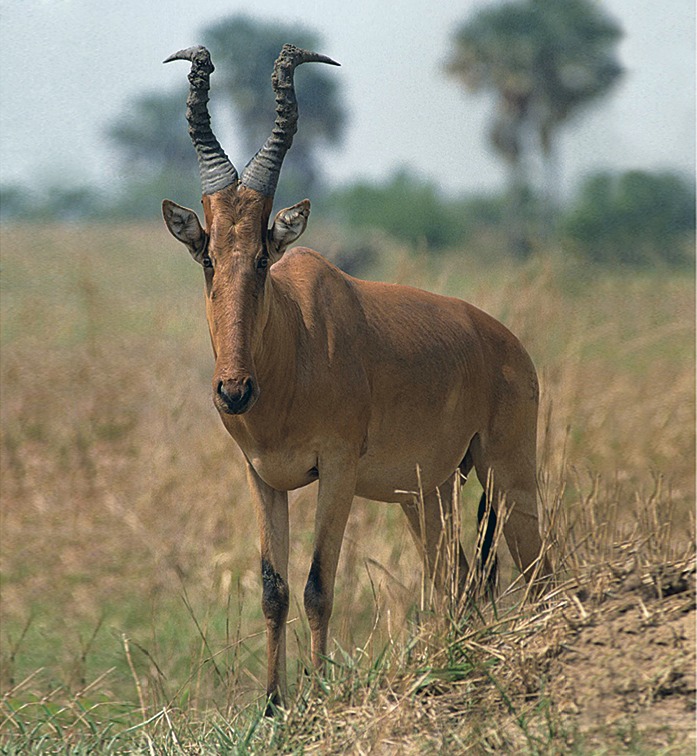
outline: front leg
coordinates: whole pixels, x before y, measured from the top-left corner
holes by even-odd
[[[335,459],[327,460],[320,459],[319,470],[319,486],[315,526],[315,540],[313,558],[304,593],[304,604],[311,632],[311,657],[315,669],[321,669],[327,650],[328,624],[332,612],[336,572],[345,529],[355,490],[357,457],[346,460]]]
[[[288,500],[287,492],[277,491],[266,484],[258,475],[252,466],[247,461],[247,476],[259,525],[261,552],[261,571],[263,587],[262,608],[266,620],[267,640],[267,691],[270,701],[277,705],[283,703],[286,695],[286,622],[289,606],[288,569],[289,539]]]

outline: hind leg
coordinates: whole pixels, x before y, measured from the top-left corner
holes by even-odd
[[[408,521],[409,528],[418,550],[422,557],[426,571],[438,590],[444,593],[451,593],[458,598],[462,595],[469,567],[460,542],[459,519],[455,510],[455,486],[459,484],[459,473],[458,471],[437,489],[423,497],[423,508],[419,499],[414,499],[401,504]]]
[[[542,548],[537,498],[535,422],[521,425],[510,424],[501,434],[478,434],[472,441],[471,452],[478,478],[485,491],[491,486],[493,508],[497,508],[504,498],[507,517],[503,526],[503,534],[515,563],[527,580],[531,579]],[[545,557],[539,568],[539,577],[550,575],[550,567]]]

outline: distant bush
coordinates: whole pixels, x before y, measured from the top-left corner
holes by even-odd
[[[671,173],[652,173],[641,171],[632,171],[621,174],[599,173],[587,179],[582,186],[577,199],[562,222],[562,235],[572,242],[583,256],[596,262],[646,266],[658,263],[673,265],[684,264],[688,258],[688,246],[695,230],[695,188],[686,179]]]
[[[26,218],[29,213],[29,199],[26,190],[20,186],[16,185],[2,185],[0,188],[0,221],[16,220]]]
[[[460,246],[478,233],[500,228],[505,221],[505,201],[501,196],[470,195],[458,198],[445,195],[434,182],[422,178],[402,168],[380,183],[360,181],[331,192],[327,200],[319,204],[318,212],[341,225],[354,229],[382,231],[399,241],[416,247],[424,246],[431,252]]]
[[[14,221],[74,223],[94,221],[149,220],[160,218],[162,198],[170,198],[193,209],[200,208],[200,190],[195,176],[190,177],[174,171],[163,171],[159,173],[150,173],[143,179],[137,173],[127,177],[122,185],[105,189],[87,184],[61,186],[49,185],[39,191],[18,185],[10,184],[0,186],[0,222]]]
[[[44,222],[77,222],[97,218],[104,212],[104,200],[99,190],[88,185],[72,185],[64,186],[50,185],[38,193],[19,185],[2,185],[0,189],[0,220],[4,222],[22,220]]]
[[[326,207],[329,214],[341,224],[357,229],[376,229],[384,231],[399,240],[414,245],[425,245],[430,248],[443,248],[457,240],[461,233],[462,227],[450,202],[440,194],[435,184],[424,180],[402,169],[382,183],[359,182],[332,192]]]

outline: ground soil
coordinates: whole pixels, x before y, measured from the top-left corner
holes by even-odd
[[[578,736],[586,748],[607,743],[607,732],[614,732],[618,746],[640,746],[640,752],[695,753],[695,568],[693,563],[664,566],[652,572],[633,570],[598,581],[590,580],[591,588],[581,586],[571,594],[569,607],[561,611],[546,632],[536,639],[538,670],[547,681],[543,693],[560,717],[570,746]]]

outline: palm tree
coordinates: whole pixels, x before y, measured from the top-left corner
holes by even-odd
[[[266,138],[274,121],[275,102],[271,86],[271,74],[275,60],[283,44],[288,43],[320,52],[326,52],[316,34],[301,26],[255,20],[241,14],[217,23],[204,31],[204,42],[209,48],[216,67],[216,87],[226,92],[235,112],[235,122],[249,158],[259,149]],[[299,193],[309,193],[321,177],[317,157],[317,148],[323,144],[334,144],[341,139],[346,120],[345,111],[340,101],[337,77],[328,75],[321,67],[304,66],[296,73],[297,83],[296,89],[300,115],[299,128],[285,162],[279,190],[285,195],[295,184]]]
[[[552,215],[559,192],[559,173],[555,146],[558,133],[580,110],[609,92],[623,72],[616,56],[616,46],[622,34],[620,26],[590,0],[512,0],[478,12],[456,31],[452,55],[447,63],[447,71],[472,92],[491,91],[496,96],[496,110],[490,128],[490,137],[493,147],[509,164],[513,236],[518,254],[524,255],[529,245],[522,227],[521,209],[524,197],[534,190],[532,167],[535,158],[539,156],[544,166],[543,194],[548,218]]]

